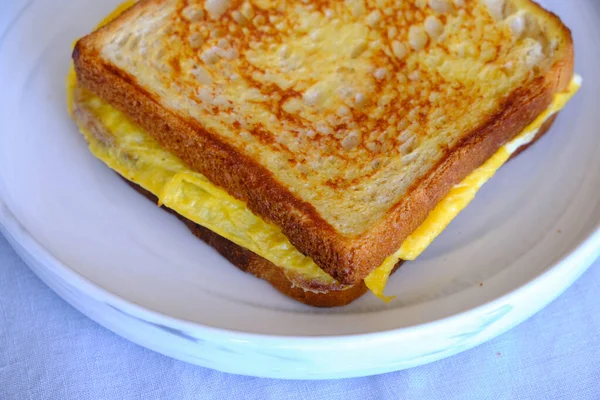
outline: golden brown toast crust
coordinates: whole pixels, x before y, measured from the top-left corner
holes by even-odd
[[[161,145],[178,156],[193,168],[201,172],[216,184],[225,188],[231,195],[244,201],[254,213],[278,225],[296,248],[313,259],[315,263],[337,280],[345,284],[357,284],[389,255],[396,251],[407,236],[422,223],[433,207],[445,196],[452,186],[458,183],[496,152],[498,148],[520,132],[549,106],[556,92],[566,89],[573,72],[573,53],[569,30],[561,24],[565,37],[569,37],[569,47],[564,58],[551,67],[547,74],[538,77],[505,99],[501,112],[493,116],[483,125],[474,130],[452,149],[429,175],[415,183],[404,197],[372,229],[356,237],[348,237],[341,234],[322,218],[311,204],[301,200],[278,182],[266,168],[205,130],[194,121],[181,118],[160,105],[153,96],[138,85],[135,78],[102,61],[94,44],[95,37],[87,37],[78,42],[73,54],[78,80],[85,87],[98,95],[126,114],[158,140]]]

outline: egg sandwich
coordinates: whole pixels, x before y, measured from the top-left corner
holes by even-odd
[[[387,302],[384,289],[390,275],[403,261],[417,258],[507,160],[541,137],[582,83],[574,73],[572,36],[560,19],[531,0],[333,0],[317,1],[233,0],[145,0],[123,4],[94,31],[76,42],[67,85],[69,108],[92,153],[148,197],[181,218],[194,233],[243,270],[268,281],[281,293],[312,306],[346,305],[369,290]]]

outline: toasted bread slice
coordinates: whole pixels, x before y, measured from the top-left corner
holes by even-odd
[[[175,215],[190,229],[193,234],[214,248],[229,261],[240,269],[268,282],[281,293],[291,298],[308,305],[318,307],[333,307],[346,305],[360,297],[368,290],[364,282],[342,289],[322,282],[316,281],[313,277],[291,276],[281,267],[277,266],[268,260],[185,218],[173,211],[163,206],[162,208]],[[79,128],[95,136],[98,141],[108,144],[113,144],[112,133],[97,117],[93,111],[88,107],[89,101],[81,90],[75,90],[73,98],[73,117]],[[514,153],[513,157],[524,150],[545,134],[555,120],[555,114],[540,129],[534,140]],[[124,178],[134,189],[156,204],[158,198],[138,185]],[[395,267],[392,272],[396,271],[402,264],[401,260]]]
[[[573,74],[573,48],[570,32],[557,17],[529,0],[484,0],[378,1],[349,0],[312,3],[294,2],[209,0],[205,2],[174,0],[143,0],[108,25],[79,41],[73,53],[79,83],[123,111],[168,150],[247,205],[255,214],[280,227],[291,243],[339,282],[353,286],[383,262],[426,217],[447,192],[546,109],[557,92],[566,89]]]

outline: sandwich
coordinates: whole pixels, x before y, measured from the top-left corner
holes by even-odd
[[[285,295],[311,306],[344,306],[370,290],[386,302],[393,297],[383,294],[387,281],[401,263],[418,257],[505,162],[541,137],[582,83],[575,73],[572,35],[558,17],[529,0],[330,0],[324,2],[259,0],[143,0],[122,4],[90,34],[75,42],[72,68],[67,79],[69,110],[94,155],[141,193],[181,219],[196,235],[241,269],[263,279]]]

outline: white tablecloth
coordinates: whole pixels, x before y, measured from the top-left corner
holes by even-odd
[[[600,399],[600,262],[596,263],[577,283],[556,301],[533,318],[504,335],[474,349],[449,359],[415,369],[380,376],[336,381],[307,382],[301,381],[281,381],[229,375],[185,364],[154,353],[124,340],[91,321],[60,299],[35,277],[0,236],[0,400],[27,399],[79,400],[98,399],[265,399],[408,399]],[[0,0],[0,38],[10,18],[26,5],[26,0]]]

